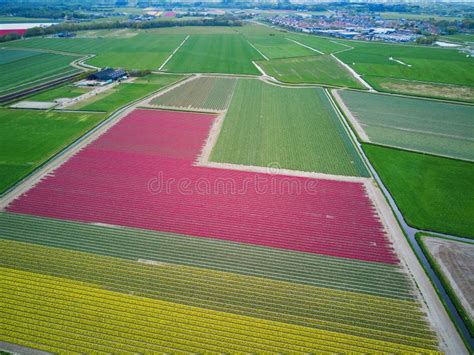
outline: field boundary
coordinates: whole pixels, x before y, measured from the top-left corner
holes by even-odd
[[[247,39],[246,39],[250,46],[256,50],[266,61],[269,61],[269,58],[265,55],[257,48]],[[254,63],[254,61],[251,62]]]
[[[369,143],[371,142],[367,134],[358,121],[346,105],[342,99],[339,94],[339,90],[331,90],[331,93],[334,97],[337,103],[342,110],[345,115],[349,120],[351,122],[352,126],[356,131],[358,137],[365,142]]]
[[[333,58],[341,65],[350,72],[352,76],[371,92],[376,92],[376,90],[367,82],[361,77],[363,76],[359,74],[348,65],[342,61],[333,53],[329,55]]]

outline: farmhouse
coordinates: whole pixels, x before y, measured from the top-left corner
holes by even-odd
[[[127,76],[127,72],[122,69],[117,69],[107,68],[99,71],[90,75],[88,78],[90,80],[94,80],[106,82],[115,81],[123,78]]]

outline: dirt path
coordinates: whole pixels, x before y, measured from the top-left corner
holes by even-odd
[[[247,41],[251,47],[255,49],[264,59],[268,61],[270,59],[265,55],[257,48],[249,41],[247,39]],[[253,63],[255,63],[254,61]]]
[[[358,135],[361,139],[362,140],[366,142],[370,142],[370,140],[368,136],[358,121],[353,115],[352,113],[345,104],[339,94],[339,90],[331,90],[331,93],[334,97],[337,103],[341,108],[343,111],[345,115],[349,120],[352,125],[352,126],[356,131]]]
[[[325,53],[309,46],[292,39],[288,38],[286,38],[287,40],[295,43],[301,46],[318,53],[324,55]]]
[[[80,103],[84,102],[88,99],[95,97],[95,96],[108,91],[111,90],[119,85],[119,82],[113,82],[113,83],[103,86],[95,88],[81,95],[76,97],[60,103],[60,104],[55,108],[61,110]]]
[[[329,55],[334,58],[336,61],[350,72],[352,76],[371,92],[376,92],[376,90],[361,77],[363,76],[360,75],[348,65],[340,60],[340,59],[336,57],[334,53]]]
[[[158,70],[161,71],[164,67],[172,58],[175,54],[184,44],[188,39],[190,36],[191,35],[187,35],[183,41],[180,44],[168,57],[162,64],[159,68]]]

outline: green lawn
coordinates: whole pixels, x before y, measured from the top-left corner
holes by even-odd
[[[36,48],[41,48],[74,53],[87,54],[97,54],[87,63],[100,67],[122,67],[128,69],[157,69],[183,40],[186,35],[161,35],[143,32],[135,36],[124,36],[120,38],[109,37],[97,38],[34,38],[22,41],[17,41],[6,44],[11,47]]]
[[[164,69],[170,72],[185,73],[223,73],[248,74],[259,75],[258,71],[251,61],[263,59],[261,55],[253,48],[241,34],[210,34],[208,35],[191,35],[185,43],[167,64]]]
[[[69,64],[79,57],[72,56],[31,51],[0,49],[0,95],[3,95],[27,89],[57,78],[79,72],[79,70],[72,67]]]
[[[340,64],[335,59],[328,55],[319,55],[318,56],[291,58],[257,62],[269,76],[270,75],[281,81],[289,83],[311,83],[324,84],[336,86],[356,88],[363,88],[359,82]]]
[[[239,79],[232,101],[227,113],[219,137],[211,155],[211,161],[266,167],[270,165],[290,169],[340,175],[368,176],[366,169],[338,117],[331,107],[323,89],[302,89],[282,88],[251,79]]]
[[[126,83],[122,83],[115,87],[84,102],[80,102],[76,105],[75,105],[70,108],[91,111],[98,111],[111,112],[133,101],[137,100],[162,88],[184,77],[180,75],[165,75],[153,74],[148,77],[149,82],[144,82],[148,79],[143,78],[138,82]]]
[[[428,100],[343,90],[338,93],[350,111],[360,124],[371,142],[379,144],[455,158],[474,161],[474,106],[470,105],[444,103]]]
[[[385,184],[390,191],[408,223],[416,228],[474,238],[474,191],[471,186],[474,179],[474,164],[467,162],[399,150],[391,148],[386,148],[368,144],[363,144],[364,150]]]
[[[91,90],[90,88],[81,87],[77,87],[70,84],[69,84],[47,90],[29,97],[28,96],[27,100],[34,101],[42,101],[47,102],[62,98],[74,98],[79,96]]]
[[[373,77],[387,77],[391,78],[470,86],[474,86],[474,60],[455,49],[448,49],[414,46],[346,41],[345,43],[356,48],[340,53],[336,56],[350,66],[370,83]],[[406,64],[404,65],[389,59],[391,57]]]
[[[20,110],[0,109],[0,130],[1,134],[0,145],[0,193],[28,174],[64,147],[72,142],[104,119],[104,115],[88,113],[66,113]]]

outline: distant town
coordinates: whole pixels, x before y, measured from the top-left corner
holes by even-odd
[[[288,29],[309,33],[347,39],[356,39],[373,41],[398,42],[417,42],[421,44],[431,44],[437,41],[437,35],[442,35],[454,33],[464,30],[464,24],[462,21],[449,23],[447,27],[444,21],[435,21],[432,19],[412,19],[403,17],[403,15],[396,18],[385,18],[378,14],[371,13],[361,14],[342,10],[321,14],[313,14],[302,12],[274,16],[266,21],[273,25],[284,27]]]

